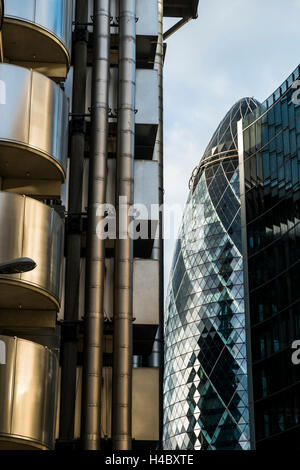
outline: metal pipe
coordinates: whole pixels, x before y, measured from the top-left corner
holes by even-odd
[[[3,43],[2,30],[4,15],[4,0],[0,0],[0,62],[2,63],[4,62],[4,58]]]
[[[93,15],[94,31],[93,66],[92,91],[92,149],[90,159],[87,248],[86,285],[85,341],[84,347],[83,388],[82,415],[82,442],[85,450],[100,450],[101,430],[101,397],[103,350],[103,335],[104,313],[103,307],[104,293],[105,261],[105,247],[104,240],[99,239],[96,232],[98,220],[96,211],[99,206],[105,204],[106,198],[106,186],[108,143],[108,120],[109,108],[108,104],[110,68],[110,0],[94,0],[94,11]]]
[[[77,336],[68,334],[65,327],[63,336],[62,351],[61,394],[59,438],[60,442],[73,442],[74,433],[76,389],[77,343]],[[64,320],[66,327],[71,324],[76,324],[78,317],[80,273],[81,236],[80,230],[73,232],[68,230],[66,240],[66,263],[65,286],[65,301]],[[83,119],[79,120],[73,119],[71,141],[68,210],[69,214],[78,214],[79,220],[82,207],[82,180],[84,161],[85,136]],[[75,27],[75,39],[73,51],[73,87],[72,112],[80,115],[85,112],[85,105],[87,66],[87,27]],[[75,17],[76,23],[83,24],[87,22],[88,12],[88,6],[86,0],[77,0]]]
[[[117,220],[117,235],[115,255],[115,292],[113,358],[113,395],[112,418],[112,437],[114,450],[130,450],[132,442],[132,331],[133,267],[133,242],[127,233],[131,220],[129,209],[133,202],[134,178],[135,112],[136,64],[136,0],[119,0],[119,69],[117,159],[116,196]],[[120,214],[124,222],[120,224]]]
[[[159,236],[158,243],[159,251],[158,255],[159,257],[159,326],[156,338],[155,340],[160,351],[159,364],[159,394],[160,398],[159,403],[159,445],[162,446],[163,428],[163,390],[164,368],[164,230],[163,226],[164,220],[163,208],[164,200],[164,164],[163,141],[163,75],[164,57],[163,18],[164,0],[158,0],[158,17],[159,21],[158,36],[158,41],[154,67],[158,72],[158,78],[159,118],[159,122],[155,147],[156,157],[158,161],[159,169],[159,203],[160,207],[159,220]]]
[[[176,32],[182,27],[186,24],[191,20],[194,18],[192,17],[186,17],[188,18],[183,18],[170,28],[163,34],[163,39],[165,40],[167,39]]]

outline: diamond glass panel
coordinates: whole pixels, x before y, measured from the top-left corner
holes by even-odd
[[[243,274],[243,261],[241,251],[240,201],[237,149],[237,121],[255,108],[258,103],[252,99],[248,98],[240,101],[231,109],[219,126],[204,154],[188,198],[175,251],[175,258],[171,272],[167,300],[165,322],[164,428],[164,450],[250,449],[248,401],[247,362],[245,342],[245,320]]]

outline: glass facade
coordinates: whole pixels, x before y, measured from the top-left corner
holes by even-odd
[[[245,196],[242,200],[246,210],[251,333],[252,341],[252,360],[255,420],[257,448],[263,448],[280,444],[286,448],[298,445],[300,434],[300,366],[295,366],[291,360],[291,343],[300,338],[300,106],[292,97],[296,89],[291,86],[300,76],[299,66],[292,75],[253,113],[243,120],[244,171],[245,175]],[[298,92],[294,98],[299,98]]]
[[[251,98],[245,98],[234,105],[219,125],[202,158],[196,175],[192,183],[176,246],[171,270],[166,309],[165,324],[164,426],[164,449],[250,449],[249,413],[245,327],[245,313],[241,232],[241,217],[237,138],[237,121],[253,111],[258,103]]]

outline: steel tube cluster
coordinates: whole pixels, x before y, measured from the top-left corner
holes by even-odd
[[[119,5],[119,77],[118,100],[117,161],[116,201],[117,211],[117,235],[115,255],[115,290],[113,360],[113,392],[112,437],[114,450],[130,450],[132,438],[132,318],[133,292],[133,243],[128,234],[128,230],[131,220],[128,209],[133,202],[134,178],[135,113],[136,65],[136,0],[120,0]],[[122,227],[119,222],[120,211],[124,214]]]

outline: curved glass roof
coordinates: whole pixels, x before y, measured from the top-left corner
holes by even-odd
[[[253,98],[246,97],[240,100],[232,106],[232,107],[228,112],[217,128],[206,149],[200,162],[201,164],[212,156],[215,156],[223,152],[226,152],[234,150],[236,154],[238,149],[237,136],[237,122],[255,109],[255,108],[261,104]]]
[[[204,168],[220,160],[238,156],[238,146],[237,125],[238,121],[242,119],[247,115],[251,114],[260,104],[256,99],[249,97],[241,99],[232,106],[218,126],[211,139],[202,157],[198,166],[194,171],[190,180],[190,188],[194,191],[198,183]]]

